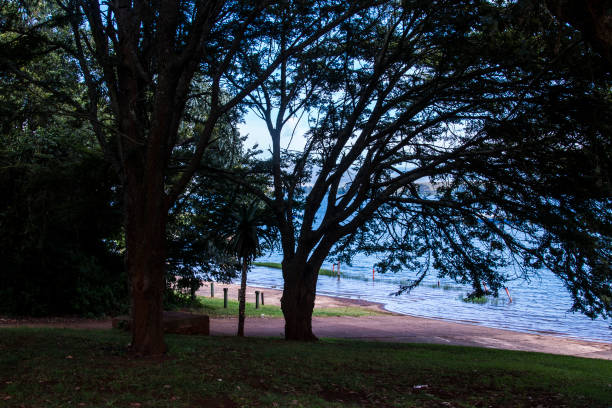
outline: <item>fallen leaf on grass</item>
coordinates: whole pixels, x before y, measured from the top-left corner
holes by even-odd
[[[68,355],[64,358],[69,359],[73,359],[73,356],[72,355]]]

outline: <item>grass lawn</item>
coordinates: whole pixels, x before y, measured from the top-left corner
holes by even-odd
[[[212,317],[238,317],[238,301],[232,300],[228,300],[228,308],[223,308],[223,298],[197,297],[202,307],[190,309],[192,312],[206,314]],[[325,317],[340,316],[352,316],[357,317],[362,316],[379,315],[384,313],[360,307],[332,307],[334,308],[314,309],[313,316]],[[259,309],[255,309],[255,304],[246,302],[245,311],[246,317],[264,317],[283,318],[281,307],[268,305],[260,305]]]
[[[63,329],[21,329],[0,329],[0,406],[7,407],[243,407],[329,407],[362,406],[391,407],[554,407],[609,407],[612,402],[612,363],[608,361],[520,352],[450,346],[326,340],[315,343],[288,342],[275,339],[167,335],[170,355],[162,359],[132,359],[125,348],[130,336],[120,331],[82,331]]]

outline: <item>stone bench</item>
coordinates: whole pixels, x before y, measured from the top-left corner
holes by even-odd
[[[177,311],[163,311],[163,329],[165,333],[178,334],[185,334],[210,335],[210,325],[209,316]],[[112,327],[126,330],[130,330],[131,322],[129,316],[119,316],[112,319]]]

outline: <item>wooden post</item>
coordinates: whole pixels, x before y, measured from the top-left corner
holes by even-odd
[[[228,288],[223,288],[224,296],[224,308],[227,308],[228,306]]]
[[[375,269],[373,265],[372,272],[372,279],[374,282],[375,278]]]
[[[214,298],[214,282],[211,282],[210,286],[211,292],[211,298]]]
[[[262,290],[261,295],[261,305],[264,305],[264,293]]]
[[[255,300],[256,300],[255,304],[255,308],[258,309],[259,307],[259,299],[260,291],[255,291]]]

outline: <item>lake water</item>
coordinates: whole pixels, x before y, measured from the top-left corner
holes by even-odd
[[[353,266],[341,265],[341,272],[351,274],[351,279],[339,279],[322,275],[318,277],[317,294],[364,300],[382,303],[387,310],[402,314],[422,317],[435,318],[524,332],[541,333],[612,343],[612,321],[600,318],[593,320],[579,313],[568,312],[572,304],[570,296],[560,280],[550,272],[543,271],[539,277],[528,282],[522,281],[512,281],[507,284],[512,299],[510,303],[505,291],[501,290],[498,298],[489,297],[488,301],[482,304],[468,303],[461,299],[471,291],[469,286],[458,284],[451,280],[441,279],[438,288],[438,279],[433,276],[425,279],[421,285],[408,294],[392,295],[398,290],[400,281],[410,279],[409,273],[387,274],[377,274],[372,282],[372,271],[373,259],[357,255],[353,260]],[[280,269],[254,266],[248,276],[248,285],[282,289],[283,285],[282,275]],[[277,253],[257,259],[258,262],[281,262],[281,256]],[[331,269],[332,264],[324,264],[322,268]]]

